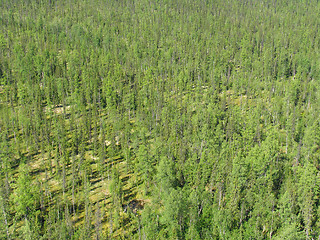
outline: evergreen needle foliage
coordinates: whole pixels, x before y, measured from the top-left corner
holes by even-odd
[[[66,1],[50,0],[1,0],[0,5],[0,239],[319,239],[320,235],[320,42],[319,26],[320,4],[317,0],[288,1],[252,0],[181,0],[177,1],[159,0],[70,0]]]

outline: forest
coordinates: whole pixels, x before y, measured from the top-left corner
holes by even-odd
[[[154,239],[268,239],[320,239],[320,2],[316,0],[124,0],[1,0],[0,5],[0,239],[137,239],[141,240]]]

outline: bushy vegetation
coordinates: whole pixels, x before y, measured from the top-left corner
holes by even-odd
[[[307,1],[235,0],[226,1],[184,0],[174,1],[160,0],[114,1],[90,0],[46,1],[0,1],[0,239],[317,239],[320,235],[320,90],[320,42],[319,25],[320,3],[314,0]]]

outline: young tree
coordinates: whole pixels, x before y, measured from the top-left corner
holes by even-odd
[[[19,218],[24,217],[27,221],[28,219],[30,220],[32,215],[36,209],[39,203],[38,194],[32,182],[28,165],[22,163],[19,167],[19,176],[17,180],[16,188],[13,195],[13,199],[15,203],[15,207],[16,215]]]

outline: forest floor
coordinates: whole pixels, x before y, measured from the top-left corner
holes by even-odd
[[[82,226],[86,220],[85,199],[89,199],[89,206],[92,215],[96,214],[99,209],[102,233],[117,238],[125,236],[130,236],[137,231],[137,227],[132,224],[138,221],[139,212],[144,206],[145,202],[150,202],[139,188],[141,181],[138,176],[128,171],[125,159],[121,156],[117,156],[106,158],[104,164],[107,171],[103,176],[99,173],[98,157],[94,156],[92,148],[92,143],[88,142],[85,151],[83,164],[87,164],[87,176],[89,189],[85,190],[85,184],[81,182],[82,169],[77,163],[81,162],[81,155],[73,156],[76,160],[75,167],[73,164],[74,159],[70,158],[64,170],[57,160],[62,156],[57,156],[59,151],[54,148],[44,153],[39,150],[35,150],[25,146],[25,150],[21,154],[22,158],[29,159],[26,161],[33,184],[41,186],[39,189],[44,189],[44,196],[47,200],[47,204],[43,208],[48,212],[50,208],[54,208],[63,202],[67,202],[70,208],[72,225],[76,228]],[[112,194],[110,193],[111,171],[114,168],[118,169],[122,185],[123,199],[120,214],[120,220],[119,228],[112,218]],[[69,105],[63,109],[62,105],[44,109],[50,118],[50,114],[61,115],[68,115],[72,109]],[[24,219],[15,222],[15,230],[19,232],[23,231]],[[15,166],[11,181],[13,184],[18,177],[19,173],[18,164]],[[92,236],[94,236],[95,217],[91,216]],[[111,141],[105,140],[106,148],[110,145]],[[73,178],[73,171],[77,171],[76,179]],[[63,173],[65,170],[65,180],[61,181]],[[70,119],[66,118],[66,125],[69,125]],[[12,135],[11,141],[14,146],[15,140]],[[17,163],[22,159],[16,156]],[[89,196],[84,196],[86,192]]]

